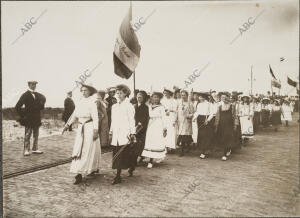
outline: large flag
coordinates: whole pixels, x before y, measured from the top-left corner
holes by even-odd
[[[271,81],[272,86],[277,88],[281,88],[281,86],[280,81],[279,83],[276,79],[272,79],[272,83]]]
[[[139,60],[141,47],[140,46],[136,35],[131,25],[132,15],[132,6],[130,2],[130,7],[128,13],[125,17],[120,27],[118,36],[117,37],[113,54],[114,70],[117,75],[123,78],[129,79],[134,72]]]
[[[288,77],[287,78],[287,83],[292,86],[295,87],[297,86],[297,82],[295,81],[294,81]]]
[[[270,65],[269,66],[270,72],[272,77],[276,80],[277,80]]]

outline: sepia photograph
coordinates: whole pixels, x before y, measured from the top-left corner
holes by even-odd
[[[1,91],[2,127],[1,137],[2,155],[2,206],[1,217],[253,217],[300,217],[299,72],[299,0],[257,0],[133,1],[1,1]]]

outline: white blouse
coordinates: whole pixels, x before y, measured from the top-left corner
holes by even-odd
[[[84,123],[89,120],[92,120],[93,125],[94,129],[98,130],[98,113],[97,106],[94,100],[96,99],[92,96],[91,96],[87,98],[82,98],[76,105],[75,109],[71,117],[67,123],[69,125],[71,125],[77,118],[80,123]]]

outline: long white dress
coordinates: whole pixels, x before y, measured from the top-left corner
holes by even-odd
[[[198,131],[197,121],[193,121],[195,122],[192,122],[192,134],[193,142],[196,143],[197,143]],[[193,103],[194,110],[195,112],[197,108],[197,104],[200,102],[196,101]]]
[[[167,99],[168,98],[163,98],[161,101],[161,103],[164,107],[166,116],[165,116],[167,132],[167,136],[164,139],[164,145],[168,148],[175,149],[176,147],[175,138],[176,140],[176,130],[175,123],[177,115],[177,103],[175,99],[171,98]]]
[[[76,106],[76,107],[72,116],[68,122],[69,125],[73,123],[78,118],[78,127],[72,154],[72,158],[73,158],[70,169],[70,172],[78,174],[86,175],[91,173],[96,170],[100,169],[101,148],[99,138],[97,140],[93,140],[93,133],[94,129],[98,131],[98,113],[96,104],[93,96],[81,99]]]
[[[243,103],[239,105],[239,115],[241,127],[241,130],[242,138],[253,138],[254,133],[253,126],[253,114],[254,116],[253,107],[250,106],[252,105],[243,104]]]
[[[149,119],[146,136],[145,145],[144,149],[142,153],[142,156],[150,158],[164,159],[166,152],[165,143],[164,145],[163,129],[166,128],[165,117],[165,109],[162,105],[152,106],[150,104],[149,109]]]
[[[293,109],[290,105],[286,104],[282,104],[282,111],[283,115],[281,115],[281,120],[284,121],[292,121],[292,113]]]

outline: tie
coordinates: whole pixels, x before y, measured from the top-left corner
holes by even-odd
[[[33,94],[34,100],[36,96],[35,97],[35,92],[31,91],[32,96]]]

